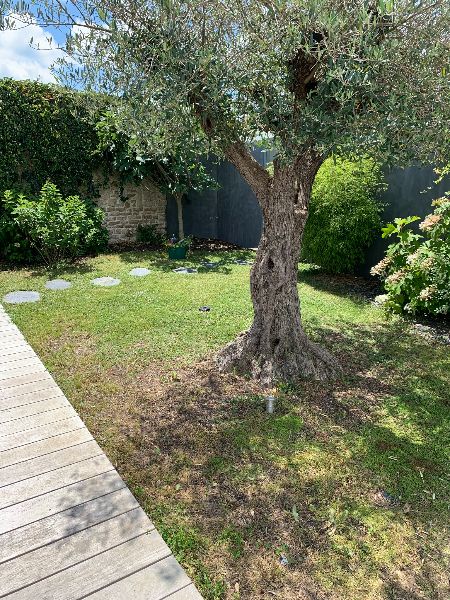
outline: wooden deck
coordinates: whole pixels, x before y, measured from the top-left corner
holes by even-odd
[[[110,462],[102,451],[42,363],[0,305],[0,597],[15,600],[80,600],[87,597],[93,600],[202,600],[200,595]]]

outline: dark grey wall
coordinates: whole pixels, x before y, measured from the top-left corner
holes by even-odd
[[[192,191],[183,200],[183,214],[185,235],[193,235],[200,238],[205,238],[218,239],[218,197],[217,190],[207,190],[201,193]],[[173,234],[178,235],[178,222],[176,202],[174,198],[169,198],[167,203],[166,214],[167,232],[169,236]],[[220,167],[211,160],[206,160],[205,163],[212,176],[218,181]]]
[[[215,163],[211,160],[207,164],[220,186],[218,190],[208,190],[202,193],[190,192],[184,200],[184,225],[186,235],[193,235],[197,237],[219,239],[244,247],[256,247],[259,242],[262,226],[262,214],[258,203],[252,191],[234,167],[229,162]],[[445,178],[440,184],[434,184],[436,175],[431,167],[414,166],[405,169],[395,168],[385,170],[388,187],[381,197],[381,201],[386,205],[382,217],[384,223],[391,221],[396,217],[405,217],[411,215],[417,215],[422,217],[431,212],[431,201],[450,189],[450,177]],[[359,270],[360,274],[368,274],[371,267],[381,259],[390,240],[381,240],[381,234],[368,250],[366,260]],[[169,234],[178,232],[176,202],[171,198],[167,205],[167,229]],[[253,152],[255,157],[264,166],[273,159],[273,153],[255,148]]]
[[[193,235],[197,237],[219,239],[244,247],[256,247],[259,242],[262,226],[262,214],[256,198],[248,185],[232,164],[226,161],[218,164],[210,160],[206,163],[219,185],[218,190],[208,190],[202,193],[190,192],[183,201],[184,230],[186,235]],[[167,204],[166,218],[167,222],[167,230],[169,235],[178,233],[178,225],[176,205],[174,199],[170,198]],[[253,154],[261,164],[265,165],[273,159],[273,153],[255,148]]]
[[[386,169],[385,174],[388,186],[386,190],[381,196],[381,200],[385,206],[382,216],[383,223],[391,222],[396,217],[406,217],[412,215],[423,217],[432,211],[432,200],[444,195],[446,191],[450,190],[450,177],[445,178],[438,184],[434,183],[437,177],[432,167],[418,166],[413,166],[405,169],[397,168]],[[361,274],[368,274],[371,267],[377,263],[384,255],[386,249],[393,239],[382,239],[380,234],[369,248],[366,254],[366,260],[360,270]]]

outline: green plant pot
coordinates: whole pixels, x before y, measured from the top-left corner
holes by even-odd
[[[169,259],[175,259],[173,260],[181,259],[185,259],[187,254],[187,247],[183,246],[185,247],[169,247],[168,249],[168,253]]]

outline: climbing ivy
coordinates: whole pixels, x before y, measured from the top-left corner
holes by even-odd
[[[105,98],[96,94],[72,91],[55,85],[28,81],[17,81],[10,79],[0,79],[0,195],[7,189],[14,189],[23,192],[37,194],[47,180],[55,183],[64,195],[77,193],[92,196],[92,173],[103,163],[104,157],[96,151],[99,143],[95,125],[107,103]]]
[[[46,181],[52,181],[65,196],[76,194],[93,198],[96,194],[93,182],[93,173],[97,172],[106,179],[113,174],[118,177],[122,199],[127,200],[122,191],[126,183],[139,184],[143,178],[148,178],[165,194],[186,193],[188,189],[200,189],[216,184],[207,174],[201,162],[196,160],[196,152],[186,144],[170,156],[160,155],[142,156],[136,149],[137,141],[118,129],[110,110],[114,99],[96,93],[75,91],[55,85],[29,81],[18,81],[0,78],[0,200],[4,191],[10,189],[36,196]]]

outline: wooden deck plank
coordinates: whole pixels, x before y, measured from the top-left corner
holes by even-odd
[[[0,534],[4,533],[65,510],[98,497],[106,493],[121,489],[125,484],[119,476],[116,471],[110,471],[48,493],[43,495],[0,510]]]
[[[5,330],[0,337],[0,339],[2,339],[8,335],[12,335],[23,338],[24,339],[23,335],[17,327],[10,321],[11,322],[6,322],[4,321],[4,317],[0,314],[1,323]]]
[[[93,593],[105,586],[112,584],[122,577],[129,575],[166,557],[170,556],[170,551],[158,533],[154,530],[147,534],[144,534],[83,562],[74,565],[60,573],[51,576],[17,592],[8,595],[9,600],[73,600],[77,600]],[[175,575],[176,567],[184,574],[173,558],[174,564],[172,568]],[[161,571],[160,578],[166,583],[164,576],[168,569]],[[138,598],[143,597],[130,593],[125,598]],[[170,573],[171,577],[175,576]]]
[[[43,474],[36,475],[28,479],[7,485],[1,489],[0,498],[0,509],[28,500],[35,497],[39,497],[52,491],[62,489],[72,484],[86,480],[114,469],[114,467],[103,453],[93,457],[89,457]]]
[[[139,507],[138,503],[124,483],[121,488],[108,493],[60,512],[0,535],[0,563],[7,561],[72,535],[78,532],[113,518],[128,511]]]
[[[11,359],[6,360],[2,359],[0,363],[0,373],[11,370],[15,370],[32,366],[43,366],[38,357],[25,352],[26,356],[23,356],[24,352],[22,352],[13,356],[21,356],[21,358]]]
[[[13,324],[5,323],[1,323],[0,326],[0,339],[5,335],[9,333],[16,333],[16,331]]]
[[[78,600],[88,597],[122,600],[161,600],[165,598],[197,600],[201,597],[151,522],[42,363],[0,305],[0,596],[15,600]]]
[[[25,347],[28,347],[28,345],[23,343],[20,338],[15,339],[10,337],[6,339],[0,335],[1,352],[3,353],[0,355],[6,354],[10,354],[14,352],[18,352],[23,351]]]
[[[52,397],[57,393],[62,394],[61,390],[55,386],[53,380],[47,377],[40,380],[8,388],[9,389],[0,389],[0,410],[4,410],[25,404],[45,398]]]
[[[33,442],[42,440],[83,427],[83,423],[77,415],[63,420],[57,421],[24,431],[0,437],[0,452],[25,445]]]
[[[2,311],[0,325],[3,329],[13,328],[13,331],[19,335],[21,335],[20,331],[14,324],[7,314],[3,309]]]
[[[82,443],[93,439],[88,430],[84,427],[78,427],[70,431],[63,433],[15,448],[13,448],[0,452],[0,468],[7,467],[13,465],[17,465],[24,461],[39,457],[48,456],[50,453]]]
[[[24,339],[21,335],[14,333],[9,332],[5,332],[0,336],[0,340],[3,346],[19,345],[25,347],[26,343]]]
[[[193,584],[189,584],[188,586],[166,597],[165,600],[202,600],[201,596]]]
[[[5,486],[32,478],[38,475],[42,475],[51,471],[59,470],[61,468],[92,457],[100,455],[102,451],[96,442],[92,440],[79,444],[76,448],[72,446],[39,457],[35,457],[17,464],[11,465],[0,469],[0,487]],[[33,485],[33,481],[29,481],[29,485]],[[1,497],[2,493],[0,490],[0,503],[2,499]]]
[[[3,331],[11,331],[15,333],[20,333],[20,332],[11,321],[3,320],[2,318],[2,322],[0,324],[0,337]]]
[[[22,366],[19,368],[10,368],[1,372],[0,373],[0,382],[23,376],[27,376],[43,372],[45,372],[45,367],[41,363],[37,362],[26,366]]]
[[[3,344],[0,335],[0,356],[2,359],[22,353],[27,352],[34,354],[34,351],[27,344],[24,349],[23,345],[19,346],[16,344],[7,345],[9,344]]]
[[[46,398],[42,400],[4,410],[0,410],[0,424],[25,417],[29,417],[35,415],[55,409],[70,405],[66,398],[61,394],[59,394],[54,397]]]
[[[101,523],[23,555],[12,561],[8,561],[1,566],[0,595],[10,594],[43,579],[58,573],[72,566],[74,558],[79,563],[95,556],[154,529],[142,509],[136,508],[105,522]]]
[[[18,375],[0,381],[0,397],[6,398],[21,393],[21,390],[16,389],[25,385],[33,384],[44,381],[48,383],[53,383],[53,380],[51,376],[47,371],[44,370],[37,373]]]
[[[89,600],[125,600],[125,598],[141,598],[147,600],[159,600],[168,596],[181,589],[185,588],[191,582],[172,555],[141,570],[136,572],[125,579],[117,582],[89,596]],[[199,598],[201,600],[201,596],[199,595],[193,599]]]
[[[38,413],[33,415],[27,416],[3,422],[0,429],[0,439],[8,435],[17,434],[23,432],[70,418],[77,417],[77,413],[69,403],[68,405]]]
[[[31,349],[28,348],[24,349],[20,349],[18,352],[6,354],[0,354],[1,360],[1,364],[4,365],[11,363],[16,363],[25,359],[37,359],[37,357]]]

